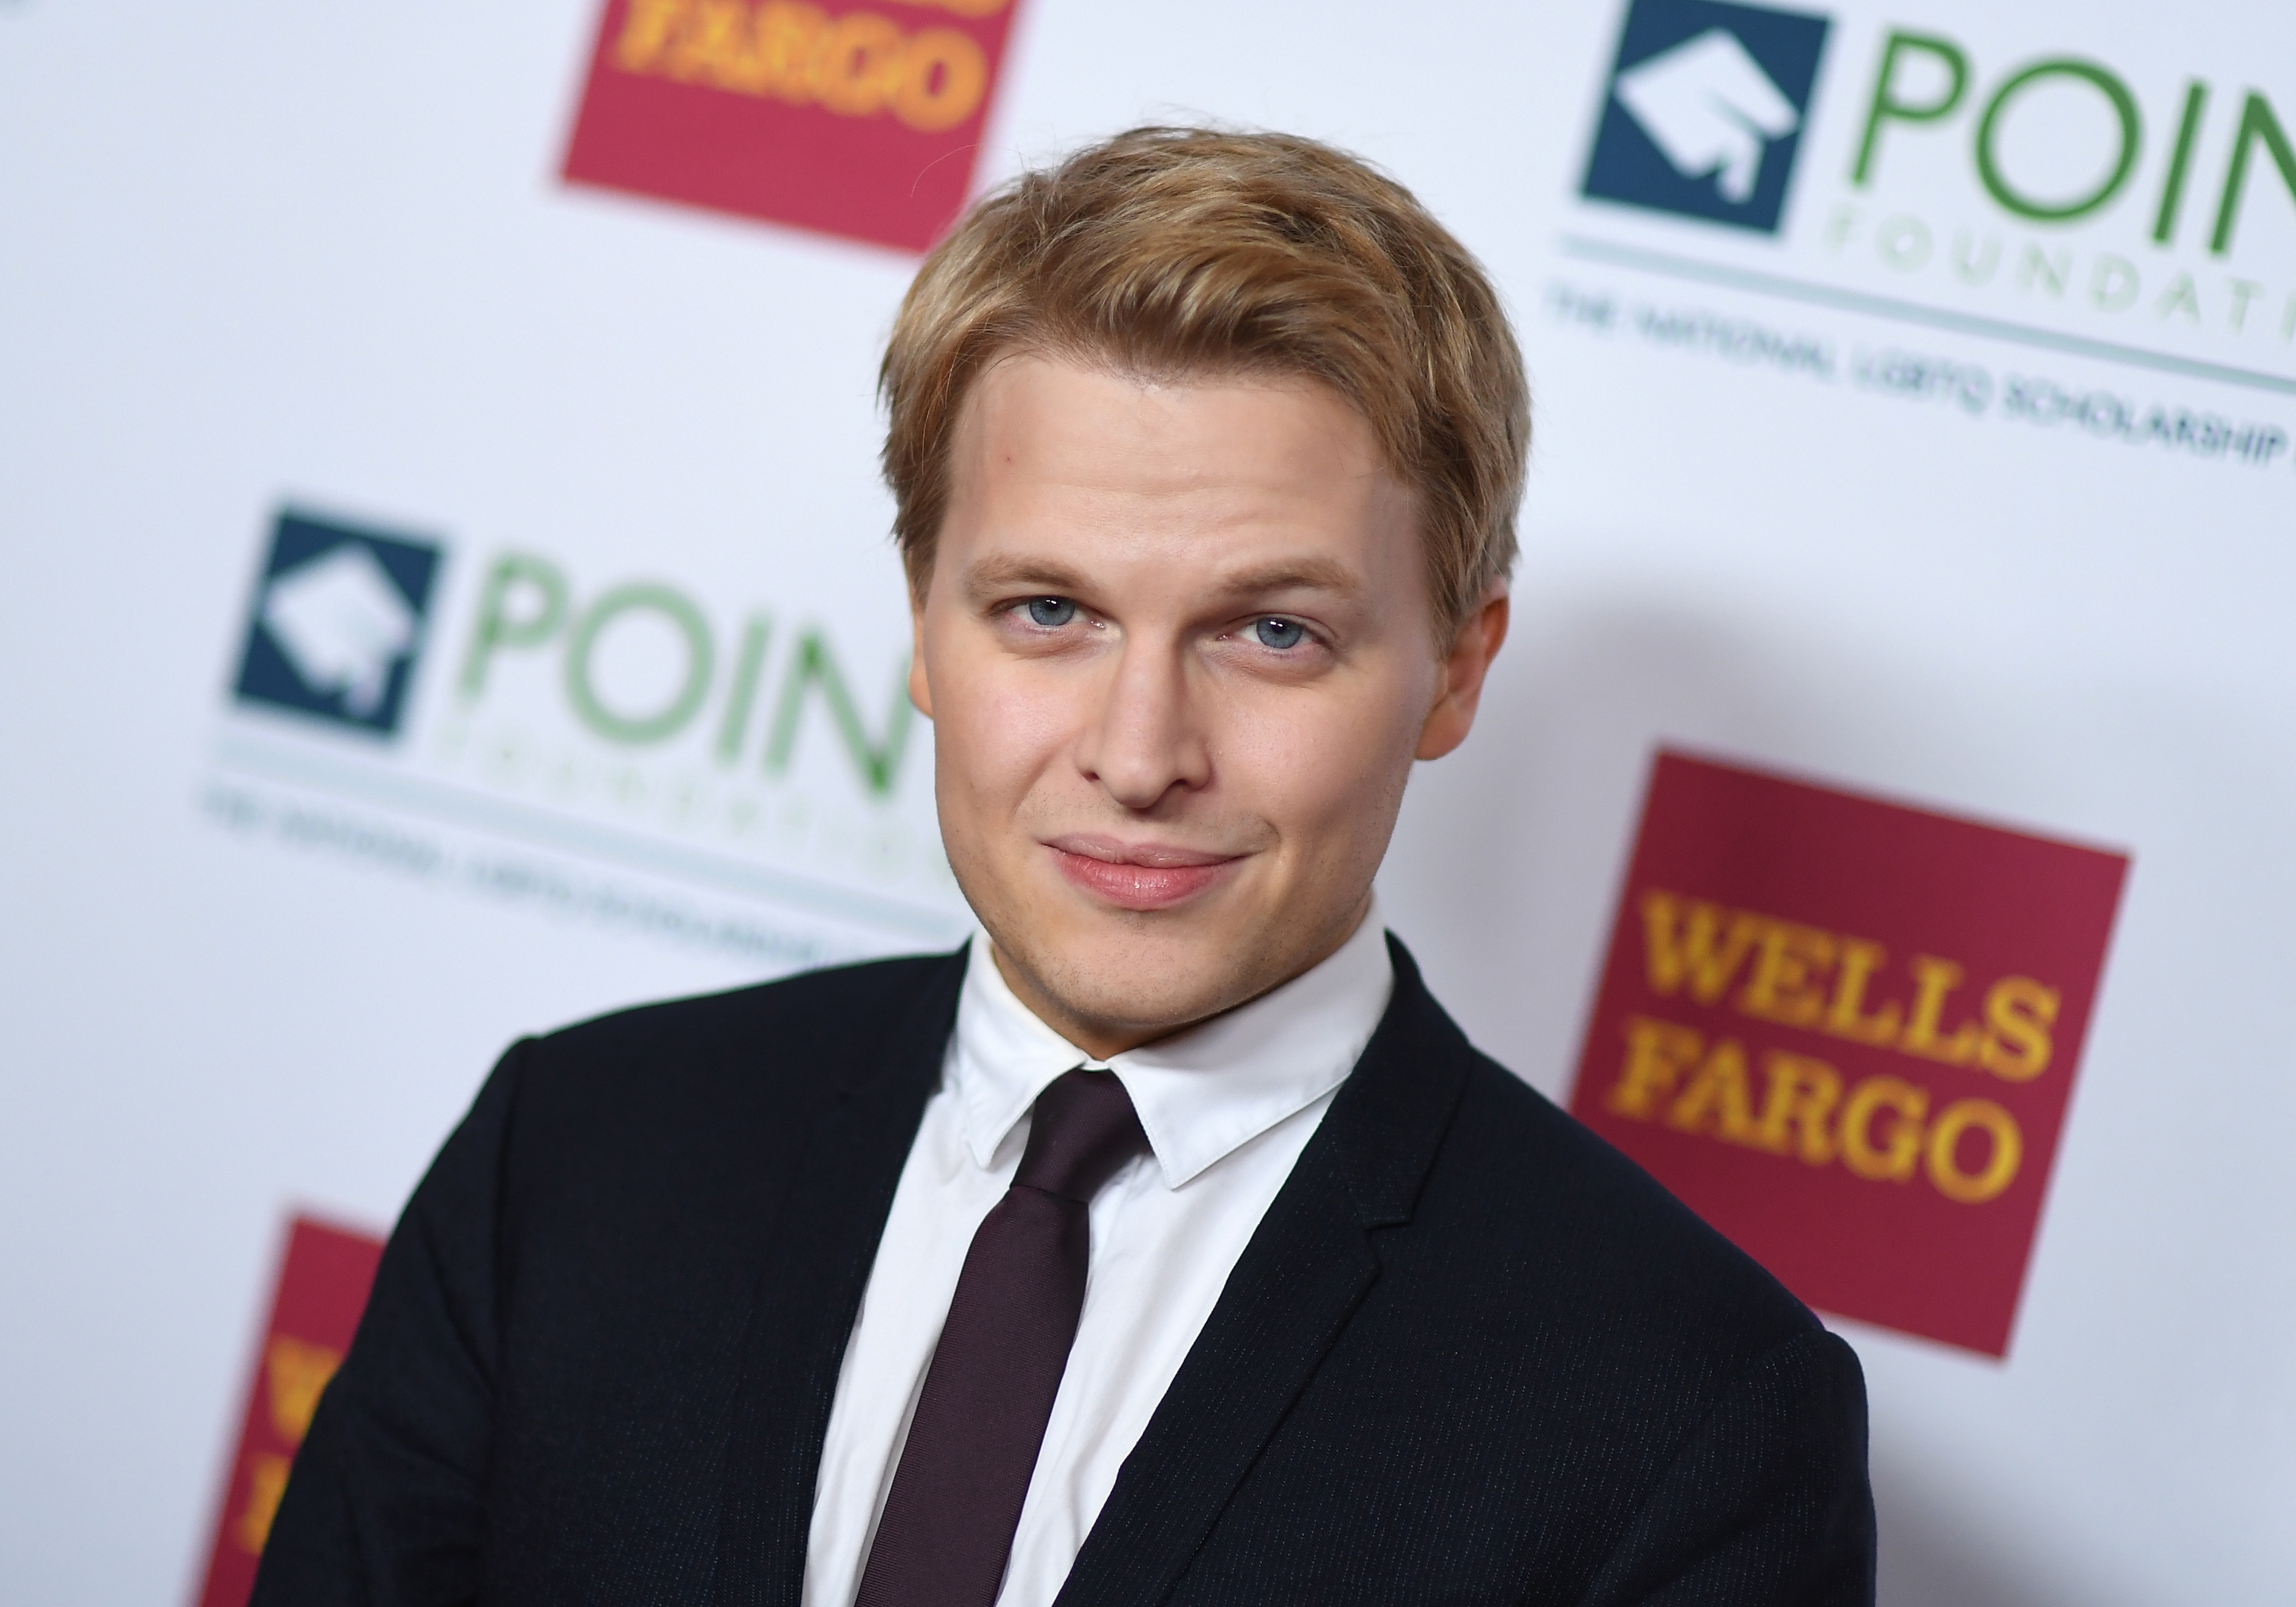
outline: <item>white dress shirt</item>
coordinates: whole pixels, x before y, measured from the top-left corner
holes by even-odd
[[[1307,972],[1246,1005],[1164,1041],[1098,1061],[1062,1039],[1015,997],[991,960],[987,935],[975,933],[943,1074],[907,1158],[839,1378],[817,1481],[805,1572],[803,1607],[851,1607],[921,1387],[975,1230],[1008,1188],[1025,1144],[1031,1105],[1051,1081],[1078,1065],[1111,1069],[1128,1092],[1152,1150],[1118,1172],[1089,1206],[1090,1266],[1080,1320],[1015,1534],[998,1607],[1048,1607],[1132,1451],[1219,1297],[1232,1269],[1383,1016],[1393,985],[1391,963],[1374,911],[1340,949]]]

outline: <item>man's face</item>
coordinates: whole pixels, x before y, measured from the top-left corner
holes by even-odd
[[[916,624],[912,696],[936,724],[936,790],[944,840],[959,884],[994,941],[1000,967],[1023,1001],[1086,1050],[1111,1054],[1241,1003],[1305,970],[1341,944],[1363,917],[1414,756],[1433,757],[1462,740],[1505,619],[1504,597],[1491,599],[1447,654],[1431,614],[1413,494],[1388,473],[1370,425],[1333,391],[1314,383],[1219,376],[1156,384],[1082,363],[1021,355],[996,363],[974,385],[958,421],[949,508]]]

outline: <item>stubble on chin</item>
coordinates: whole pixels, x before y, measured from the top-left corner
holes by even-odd
[[[1341,908],[1317,912],[1301,909],[1299,899],[1267,898],[1258,919],[1207,919],[1204,911],[1132,912],[1078,907],[1064,887],[1047,897],[1013,900],[991,911],[974,904],[1008,974],[1018,972],[1024,997],[1032,991],[1099,1039],[1150,1042],[1243,1004],[1299,975],[1333,951],[1351,934],[1368,901],[1368,890]]]

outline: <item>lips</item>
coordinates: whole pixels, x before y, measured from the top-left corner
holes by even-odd
[[[1061,837],[1046,844],[1061,872],[1074,885],[1119,908],[1136,911],[1168,909],[1204,891],[1228,873],[1242,857],[1159,845],[1124,844],[1110,838],[1079,836]]]

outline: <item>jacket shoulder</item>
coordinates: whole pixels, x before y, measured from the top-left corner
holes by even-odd
[[[1612,1329],[1636,1328],[1661,1351],[1709,1351],[1726,1368],[1821,1324],[1774,1276],[1677,1199],[1643,1168],[1491,1058],[1474,1051],[1456,1118],[1431,1185],[1470,1208],[1501,1260],[1534,1262],[1587,1314]]]
[[[565,1026],[529,1041],[527,1051],[533,1064],[554,1067],[601,1061],[656,1061],[667,1054],[685,1056],[736,1054],[747,1059],[814,1052],[831,1045],[865,1052],[938,985],[962,976],[963,951],[954,954],[906,956],[808,971],[764,984],[628,1007]]]
[[[514,1174],[529,1184],[554,1177],[563,1185],[546,1193],[578,1193],[604,1175],[674,1179],[673,1194],[716,1179],[730,1183],[774,1170],[815,1119],[860,1084],[890,1074],[916,1084],[919,1104],[939,1066],[964,964],[961,953],[876,961],[811,972],[764,985],[622,1010],[529,1040],[513,1049],[498,1072]]]

